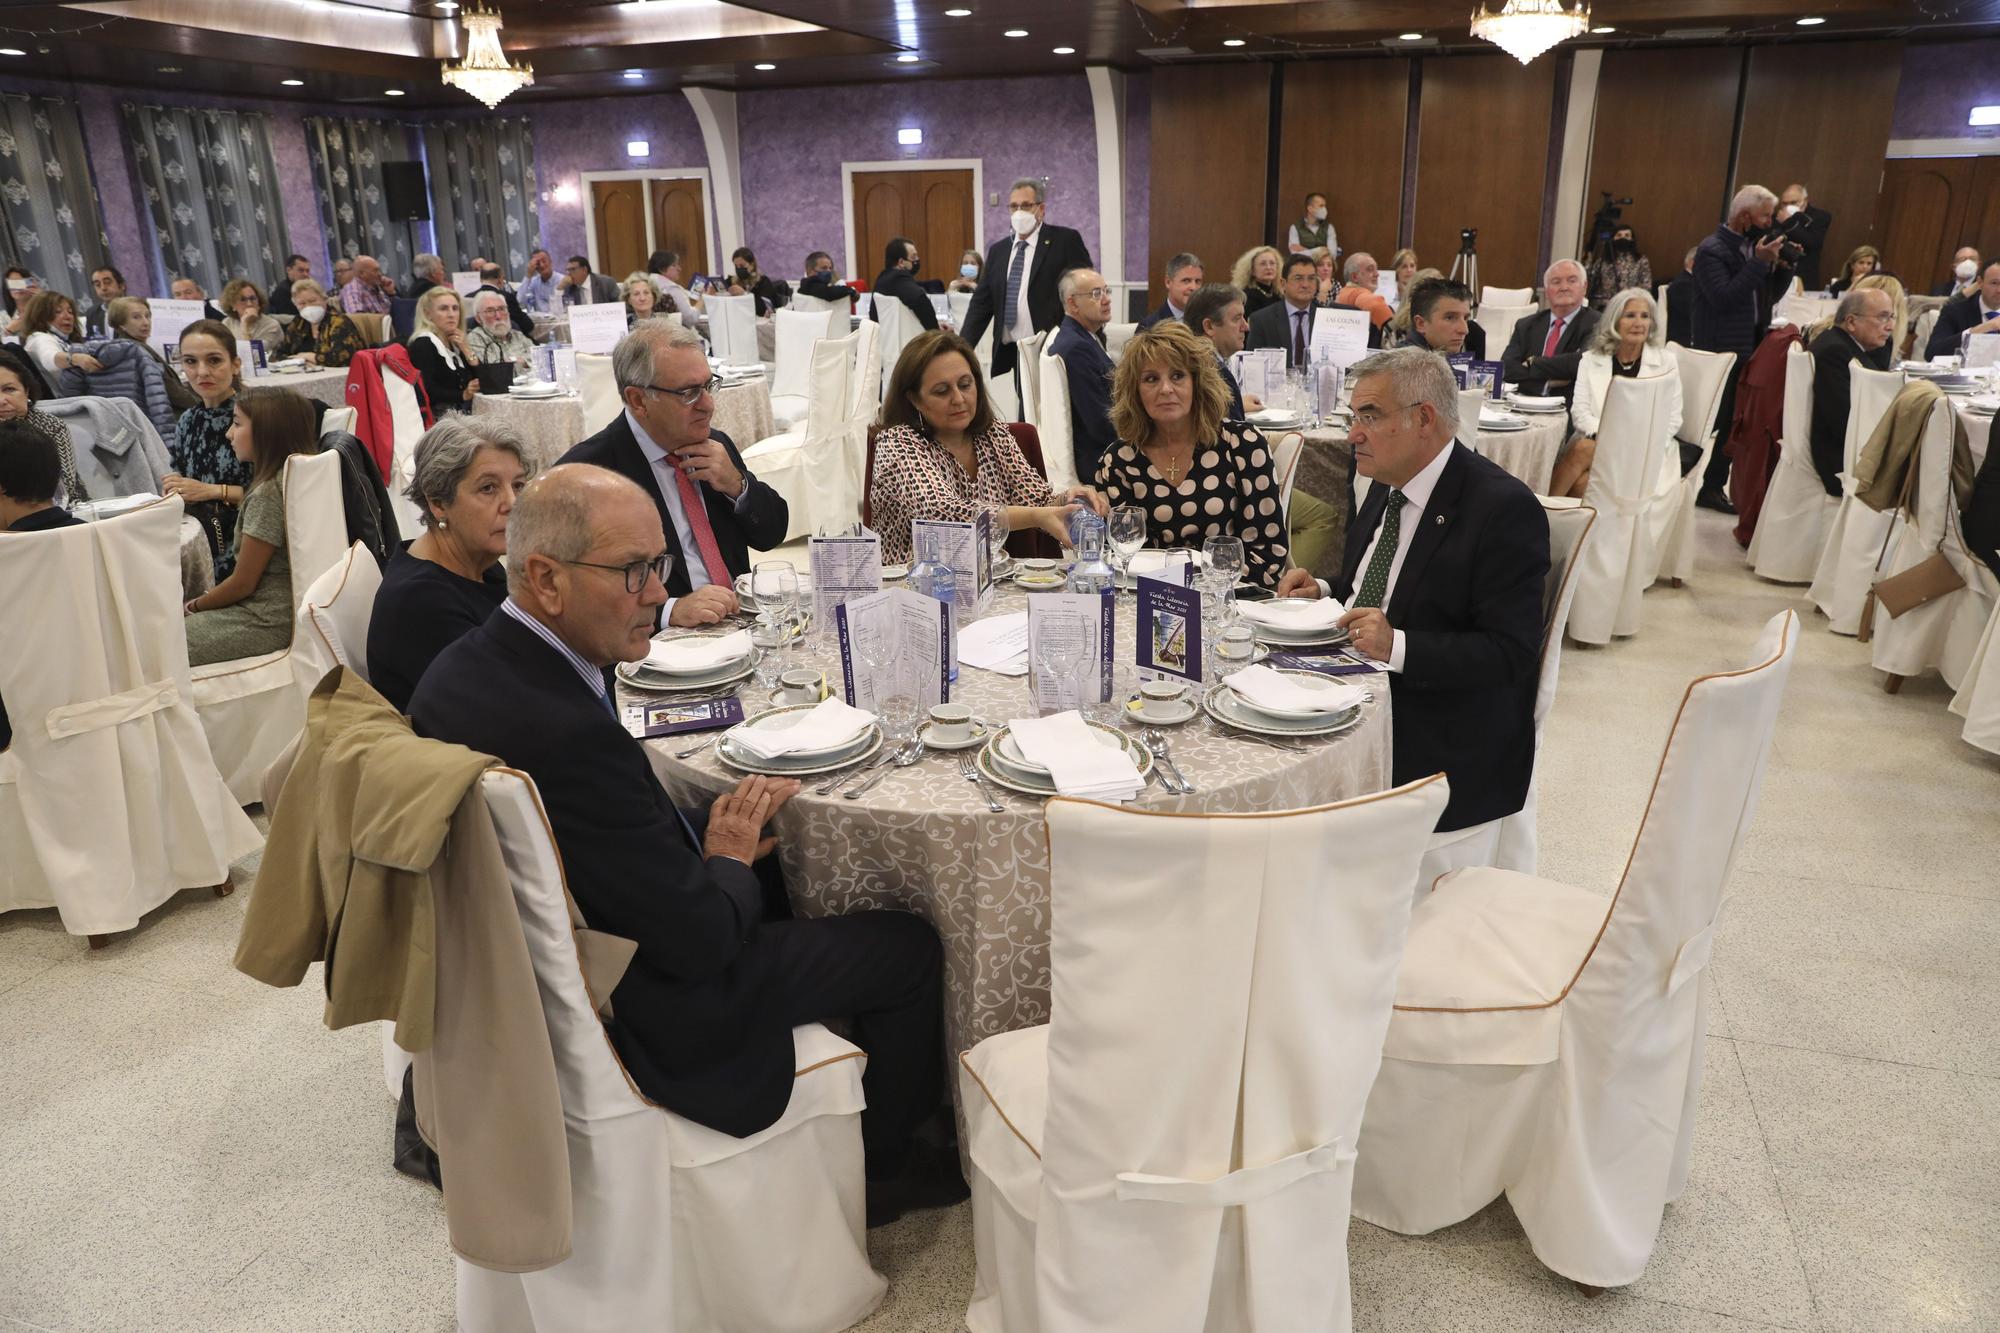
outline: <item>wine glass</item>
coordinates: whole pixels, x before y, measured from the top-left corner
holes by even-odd
[[[989,560],[992,568],[997,570],[1004,567],[1007,557],[1005,546],[1010,530],[1005,507],[997,504],[983,507],[982,513],[987,516],[989,523]]]
[[[1118,561],[1121,580],[1127,578],[1132,557],[1145,546],[1147,535],[1146,512],[1141,506],[1121,505],[1110,510],[1109,533],[1111,544]]]
[[[1040,637],[1036,653],[1045,678],[1054,685],[1056,712],[1066,711],[1076,691],[1074,674],[1082,653],[1082,644],[1077,640],[1056,633]]]
[[[1207,537],[1203,547],[1205,588],[1219,596],[1226,594],[1235,587],[1245,568],[1245,554],[1241,538],[1220,535]]]

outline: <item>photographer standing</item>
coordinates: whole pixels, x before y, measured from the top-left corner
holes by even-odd
[[[1822,254],[1832,219],[1828,211],[1812,204],[1806,186],[1796,183],[1785,188],[1780,199],[1781,222],[1789,237],[1805,251],[1794,266],[1805,292],[1821,290]]]
[[[1729,514],[1736,512],[1724,492],[1730,460],[1724,447],[1732,420],[1737,381],[1760,336],[1760,291],[1777,261],[1786,238],[1771,229],[1778,197],[1761,185],[1746,185],[1732,198],[1727,221],[1698,245],[1694,263],[1693,344],[1698,350],[1735,353],[1737,358],[1724,386],[1718,417],[1718,447],[1712,451],[1696,502],[1699,506]]]

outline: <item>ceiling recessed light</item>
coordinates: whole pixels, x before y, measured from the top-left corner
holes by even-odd
[[[304,86],[304,80],[293,78],[289,78],[281,81],[281,86],[292,87],[299,87]]]
[[[386,89],[384,95],[392,97],[400,97],[405,95],[405,91],[401,89]]]
[[[440,12],[449,14],[456,11],[459,7],[457,0],[437,0],[433,7]]]
[[[1399,39],[1403,41],[1410,42],[1420,41],[1424,39],[1424,34],[1417,32],[1407,32],[1399,35]]]
[[[1002,34],[1006,37],[1011,38],[1024,38],[1029,35],[1027,30],[1017,28],[1007,30]]]
[[[1075,48],[1067,46],[1060,46],[1053,48],[1053,53],[1059,55],[1071,55],[1075,53]]]
[[[627,80],[638,80],[643,78],[643,71],[636,69],[627,69],[622,72],[622,77]]]
[[[18,57],[25,56],[26,52],[20,49],[8,47],[9,48],[0,48],[0,56],[13,57]]]
[[[911,53],[908,52],[897,55],[896,59],[897,63],[916,63],[921,57],[916,53]]]
[[[752,67],[758,71],[773,71],[777,68],[775,64],[769,63],[757,63]]]
[[[1816,26],[1826,23],[1826,18],[1817,16],[1808,16],[1796,20],[1796,26]]]
[[[959,18],[971,16],[972,10],[965,8],[952,8],[944,11],[944,14],[949,17]]]
[[[1234,48],[1243,46],[1246,44],[1244,39],[1236,38],[1232,38],[1223,40],[1222,46]]]
[[[1594,34],[1610,34],[1616,31],[1615,27],[1609,26],[1598,26],[1589,30]]]

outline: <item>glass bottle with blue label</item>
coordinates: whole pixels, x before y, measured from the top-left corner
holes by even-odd
[[[951,670],[948,679],[958,679],[956,642],[960,612],[958,601],[959,587],[957,573],[942,557],[942,533],[916,524],[913,534],[916,558],[908,576],[910,589],[945,604],[949,625]]]

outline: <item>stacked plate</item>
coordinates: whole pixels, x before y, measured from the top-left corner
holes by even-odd
[[[1220,723],[1246,731],[1273,736],[1321,736],[1343,731],[1354,725],[1362,715],[1359,705],[1335,712],[1281,709],[1253,704],[1230,688],[1225,679],[1205,693],[1203,700],[1204,709]],[[1281,672],[1303,688],[1311,690],[1328,690],[1344,688],[1343,682],[1310,672],[1287,670]]]
[[[1002,728],[978,751],[976,761],[982,773],[996,783],[1012,791],[1033,796],[1053,796],[1057,790],[1048,769],[1029,760],[1015,741],[1010,729]],[[1125,750],[1139,771],[1142,780],[1148,778],[1153,765],[1153,756],[1136,738],[1110,727],[1092,722],[1088,724],[1100,744]]]
[[[1045,558],[1024,558],[1014,562],[1013,577],[1016,585],[1028,590],[1043,590],[1060,589],[1066,586],[1067,574],[1062,562]]]
[[[513,382],[508,388],[507,396],[527,398],[552,397],[559,396],[566,392],[561,385],[550,381],[530,380]]]
[[[741,771],[772,776],[799,777],[826,773],[866,759],[880,750],[883,740],[881,729],[871,718],[858,732],[831,744],[767,757],[737,743],[734,737],[746,730],[782,730],[798,723],[800,716],[817,708],[817,703],[775,707],[723,733],[715,751],[724,764]]]
[[[1315,599],[1279,598],[1271,601],[1238,602],[1238,613],[1252,624],[1257,641],[1279,648],[1327,646],[1346,643],[1350,637],[1347,631],[1327,622],[1327,603]]]
[[[1559,414],[1566,411],[1566,405],[1560,396],[1540,396],[1509,393],[1506,400],[1516,411],[1529,414]]]
[[[716,660],[710,644],[726,635],[675,635],[656,639],[647,659],[620,664],[615,671],[619,679],[635,689],[651,692],[669,692],[711,690],[743,680],[753,673],[758,652],[745,641],[742,651]]]
[[[1477,427],[1480,432],[1509,432],[1527,430],[1531,424],[1524,417],[1508,412],[1496,412],[1482,407]]]

